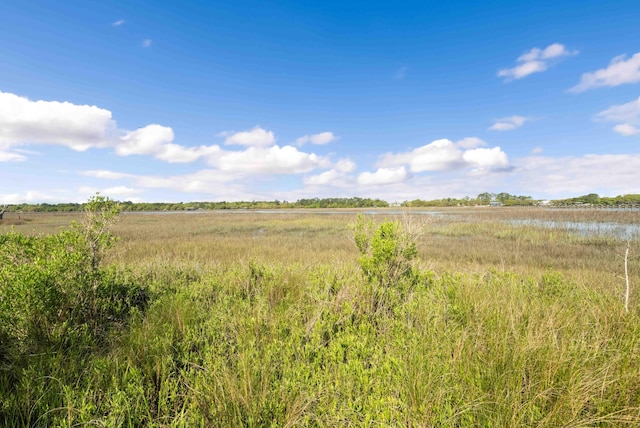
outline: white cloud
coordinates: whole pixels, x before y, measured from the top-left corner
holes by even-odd
[[[367,186],[372,185],[384,185],[398,183],[405,181],[408,177],[408,173],[404,165],[396,168],[378,168],[375,173],[368,172],[364,172],[358,175],[357,180],[358,184]]]
[[[341,159],[334,165],[334,169],[340,172],[347,173],[355,171],[356,167],[355,163],[348,159]]]
[[[498,77],[505,77],[509,79],[520,79],[534,73],[546,71],[548,67],[546,63],[542,61],[531,61],[520,64],[513,68],[500,70],[498,73]]]
[[[138,155],[152,155],[163,151],[163,146],[171,143],[174,138],[174,134],[171,128],[155,124],[152,124],[134,131],[128,132],[120,138],[120,142],[115,147],[116,153],[121,156]]]
[[[465,151],[463,154],[463,158],[468,164],[475,166],[471,173],[476,174],[480,174],[492,170],[496,170],[507,169],[509,166],[509,162],[506,154],[498,146],[491,148],[479,148]]]
[[[303,181],[305,185],[329,185],[343,187],[347,186],[351,184],[351,180],[348,174],[354,171],[356,167],[355,163],[354,163],[348,159],[341,159],[329,170],[313,176],[305,177]]]
[[[616,132],[624,136],[630,136],[638,134],[640,131],[638,128],[640,125],[640,96],[638,99],[621,105],[615,105],[595,115],[594,118],[597,121],[601,120],[611,122],[617,122],[613,129]]]
[[[249,131],[245,131],[230,133],[225,132],[221,135],[226,135],[224,145],[237,145],[255,147],[265,147],[273,145],[276,140],[272,131],[267,131],[257,126]]]
[[[470,149],[482,146],[485,146],[487,143],[483,140],[479,138],[475,137],[467,137],[461,140],[460,140],[455,143],[456,146],[465,149]]]
[[[117,154],[121,156],[138,155],[148,155],[153,156],[158,159],[170,163],[188,163],[193,162],[202,157],[213,155],[222,151],[217,145],[209,146],[189,147],[173,144],[174,134],[171,128],[155,124],[152,124],[134,131],[127,132],[115,145],[115,150]]]
[[[384,167],[408,165],[411,172],[438,171],[452,169],[458,166],[462,163],[462,151],[458,149],[454,143],[447,139],[440,139],[421,147],[415,149],[410,152],[395,154],[388,153],[382,156],[379,162],[379,166]]]
[[[344,182],[345,178],[344,174],[334,169],[322,172],[322,173],[304,178],[303,181],[305,185],[333,185]]]
[[[162,147],[162,151],[155,156],[159,159],[169,163],[190,163],[195,161],[202,157],[209,157],[221,152],[221,150],[218,145],[209,146],[187,147],[175,144],[167,144]]]
[[[607,154],[601,155],[589,154],[582,156],[557,158],[536,156],[518,160],[518,180],[524,192],[530,192],[538,195],[543,194],[562,197],[590,193],[606,194],[611,196],[630,193],[637,193],[637,184],[640,180],[640,155],[624,154]]]
[[[119,19],[121,20],[114,21],[112,24],[112,26],[116,26],[117,27],[123,25],[126,21],[123,19]]]
[[[603,69],[583,74],[580,81],[577,85],[570,89],[570,92],[579,93],[591,89],[599,87],[614,87],[624,84],[640,82],[640,51],[627,60],[625,55],[618,56],[612,59],[608,67]]]
[[[563,44],[554,43],[544,49],[534,48],[517,58],[517,65],[512,68],[499,70],[498,77],[503,77],[509,80],[520,79],[534,73],[546,71],[548,69],[550,61],[556,59],[566,56],[575,55],[579,53],[576,51],[568,51]]]
[[[216,156],[210,158],[209,164],[216,167],[222,171],[231,172],[240,172],[254,174],[278,174],[301,173],[310,171],[317,168],[326,167],[330,165],[330,161],[326,158],[315,154],[302,152],[292,146],[286,146],[280,147],[275,145],[267,148],[259,147],[250,147],[243,151],[227,151],[221,152]]]
[[[105,170],[87,170],[80,173],[83,174],[81,175],[92,177],[103,179],[115,180],[135,177],[134,175],[125,173],[121,173]]]
[[[142,47],[147,48],[151,46],[152,44],[152,40],[150,39],[144,39],[142,43]]]
[[[408,165],[410,171],[416,173],[428,171],[446,171],[469,167],[473,168],[472,173],[487,172],[493,170],[503,170],[509,167],[507,155],[498,147],[490,148],[471,148],[487,144],[479,138],[471,137],[454,143],[447,139],[436,140],[426,145],[404,153],[383,155],[378,163],[379,167],[388,167],[404,165]]]
[[[49,192],[33,191],[27,191],[22,194],[17,193],[9,194],[0,194],[0,202],[3,204],[9,204],[32,203],[40,203],[44,201],[55,201],[60,199],[53,196]]]
[[[531,150],[531,154],[536,155],[540,154],[544,152],[544,149],[541,147],[536,147]]]
[[[609,121],[626,122],[635,123],[640,121],[640,96],[638,99],[621,105],[615,105],[597,114],[596,118],[604,119]]]
[[[169,176],[164,177],[158,176],[141,176],[136,178],[135,182],[135,186],[149,189],[168,189],[188,193],[202,193],[211,195],[215,195],[216,199],[225,200],[248,200],[255,199],[255,196],[247,194],[241,182],[242,175],[231,173],[227,173],[214,169],[203,169],[190,174]]]
[[[512,116],[508,117],[495,120],[497,121],[489,128],[489,130],[500,131],[506,131],[515,129],[523,125],[527,120],[527,118],[522,116]]]
[[[543,50],[536,48],[531,49],[530,51],[520,56],[516,61],[523,62],[528,62],[542,60],[546,60],[567,55],[571,55],[572,53],[567,51],[563,44],[555,43],[550,45]]]
[[[68,102],[46,101],[32,101],[27,98],[10,93],[0,92],[0,143],[3,147],[30,144],[53,144],[65,146],[77,151],[84,151],[92,147],[104,147],[115,130],[115,123],[111,118],[111,112],[94,106],[82,105],[76,105]]]
[[[640,133],[640,129],[632,125],[628,124],[619,124],[614,126],[613,130],[618,133],[624,136],[629,136],[636,135]]]
[[[143,202],[143,199],[139,195],[143,194],[143,189],[137,189],[125,186],[118,186],[106,188],[99,188],[88,186],[82,186],[77,189],[76,194],[80,200],[85,201],[91,196],[95,195],[96,193],[100,193],[101,195],[106,196],[114,200],[137,202]]]
[[[17,149],[13,147],[25,145],[62,145],[81,152],[93,148],[104,148],[113,147],[118,156],[147,155],[171,163],[179,163],[192,162],[202,157],[212,156],[221,150],[217,145],[209,146],[189,147],[173,144],[174,134],[172,128],[154,124],[132,131],[119,130],[110,111],[95,106],[77,105],[68,102],[48,101],[33,101],[15,94],[0,92],[0,162],[25,160],[27,151]]]
[[[26,156],[13,152],[9,152],[0,150],[0,162],[18,162],[27,160]]]
[[[310,135],[306,135],[297,139],[296,144],[301,146],[307,143],[318,145],[322,145],[327,144],[337,139],[337,137],[331,132],[323,132],[316,134]]]

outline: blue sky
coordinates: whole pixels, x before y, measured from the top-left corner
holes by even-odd
[[[84,201],[97,191],[119,200],[147,201],[294,200],[311,197],[369,196],[391,201],[473,196],[486,191],[528,195],[538,199],[559,198],[595,192],[604,196],[640,192],[640,8],[637,1],[448,1],[235,1],[231,2],[87,1],[52,1],[0,2],[0,203]]]

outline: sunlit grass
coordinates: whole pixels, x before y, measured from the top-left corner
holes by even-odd
[[[626,241],[609,237],[579,236],[571,231],[510,224],[508,220],[530,218],[579,221],[637,222],[636,213],[487,208],[438,210],[442,215],[417,214],[409,219],[391,209],[370,217],[377,222],[387,219],[411,220],[424,276],[399,298],[386,301],[386,311],[375,310],[380,287],[365,280],[358,268],[358,254],[347,227],[356,217],[355,210],[338,214],[223,212],[183,214],[124,214],[115,231],[120,240],[106,261],[130,270],[131,277],[148,285],[154,299],[147,312],[134,317],[129,328],[109,338],[108,347],[67,355],[35,355],[18,381],[1,378],[0,391],[14,391],[0,410],[0,421],[12,426],[266,426],[640,426],[640,300],[637,295],[639,242],[631,241],[631,312],[624,313],[622,301],[622,259]],[[39,216],[13,229],[30,233],[52,233],[77,216]]]

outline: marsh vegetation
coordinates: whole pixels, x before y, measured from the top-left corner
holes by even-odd
[[[80,233],[75,235],[70,222],[83,220],[81,214],[25,214],[14,225],[0,224],[2,343],[0,347],[0,425],[7,426],[607,426],[640,425],[640,277],[638,236],[629,236],[628,276],[631,284],[629,312],[623,311],[625,238],[608,234],[581,234],[564,227],[548,228],[538,222],[587,222],[638,225],[638,212],[505,208],[439,208],[436,213],[384,210],[358,217],[357,210],[314,211],[162,213],[121,215],[112,232],[119,238],[95,267]]]

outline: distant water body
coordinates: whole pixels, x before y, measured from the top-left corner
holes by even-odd
[[[565,230],[584,237],[610,237],[627,240],[628,239],[636,239],[640,238],[640,224],[627,224],[611,222],[587,222],[565,221],[554,221],[531,219],[525,219],[523,220],[509,220],[506,222],[515,225],[532,226],[553,229]]]

